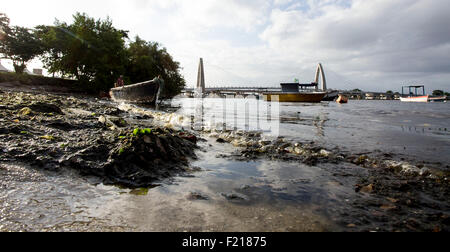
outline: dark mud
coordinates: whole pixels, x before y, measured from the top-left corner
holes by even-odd
[[[298,163],[321,169],[325,167],[336,167],[333,175],[340,184],[346,186],[353,186],[357,196],[352,199],[346,199],[349,203],[344,207],[337,207],[331,210],[327,210],[326,214],[334,216],[335,221],[347,231],[420,231],[431,232],[450,231],[450,184],[448,180],[450,173],[448,167],[440,163],[433,163],[419,160],[408,160],[407,158],[388,153],[346,153],[337,147],[331,150],[323,147],[313,142],[299,142],[293,143],[281,138],[267,141],[259,132],[216,132],[211,135],[217,138],[217,143],[229,143],[240,148],[231,155],[221,155],[221,158],[229,158],[241,161],[248,161],[264,159]],[[362,167],[367,172],[357,172],[350,167]],[[356,183],[348,185],[344,184],[350,179]],[[347,167],[350,169],[344,170],[338,167]]]
[[[104,184],[117,184],[132,188],[147,187],[161,180],[188,171],[189,159],[195,159],[195,153],[197,137],[186,132],[172,130],[153,127],[150,117],[145,120],[137,120],[136,116],[119,110],[115,104],[103,100],[61,95],[47,95],[11,92],[0,92],[0,136],[2,140],[0,144],[0,162],[7,163],[20,162],[43,169],[56,171],[69,168],[78,171],[83,175],[96,176],[102,179]]]

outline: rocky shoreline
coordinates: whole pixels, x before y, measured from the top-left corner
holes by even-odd
[[[102,178],[105,184],[117,184],[132,188],[141,187],[147,187],[160,180],[189,170],[188,165],[188,159],[195,159],[196,137],[186,132],[176,131],[152,126],[150,117],[145,120],[134,120],[135,116],[119,110],[115,104],[93,98],[77,98],[72,96],[35,94],[0,91],[0,136],[2,140],[0,144],[0,162],[21,162],[48,170],[57,170],[65,168],[75,169],[84,175],[90,175]]]

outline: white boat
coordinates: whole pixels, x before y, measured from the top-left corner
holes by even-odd
[[[429,97],[429,101],[432,102],[447,102],[447,96],[441,96],[437,97]]]
[[[400,97],[400,100],[403,102],[429,102],[429,96],[427,95],[425,96],[416,96],[404,97]]]
[[[425,94],[425,87],[422,85],[418,86],[406,86],[402,87],[402,95],[399,99],[403,102],[420,102],[425,103],[429,102],[429,98],[430,96]],[[409,91],[407,96],[404,95],[405,87]],[[419,90],[422,90],[422,94],[419,94],[421,93],[417,91]],[[413,91],[414,89],[414,93]]]

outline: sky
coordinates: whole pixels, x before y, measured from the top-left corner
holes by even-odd
[[[2,0],[0,10],[10,17],[12,25],[30,27],[53,24],[56,19],[70,23],[75,12],[84,12],[95,19],[110,17],[116,28],[128,30],[131,38],[137,35],[146,40],[160,42],[182,67],[182,73],[190,88],[196,84],[199,58],[204,58],[206,86],[277,86],[282,82],[291,82],[298,78],[303,83],[313,83],[317,64],[322,62],[330,89],[352,89],[357,88],[368,91],[399,91],[403,85],[422,84],[430,91],[437,89],[450,91],[450,4],[448,0],[253,0],[81,0],[74,1],[70,0]],[[33,62],[29,68],[37,67],[39,62]]]

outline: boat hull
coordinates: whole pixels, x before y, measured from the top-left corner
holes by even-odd
[[[323,101],[334,101],[338,98],[339,94],[339,92],[337,91],[329,91],[329,93],[328,91],[323,99]]]
[[[267,93],[263,95],[265,101],[282,102],[296,102],[315,103],[320,103],[327,93],[318,92],[316,93]]]
[[[115,101],[122,102],[127,102],[143,104],[155,104],[156,102],[160,86],[158,82],[151,80],[153,81],[149,81],[127,86],[116,88],[110,89],[110,94],[111,98]]]
[[[431,102],[446,102],[447,100],[447,96],[442,96],[440,97],[430,97],[429,100]]]
[[[423,102],[425,103],[429,101],[429,96],[420,96],[416,97],[402,97],[399,99],[403,102]]]

